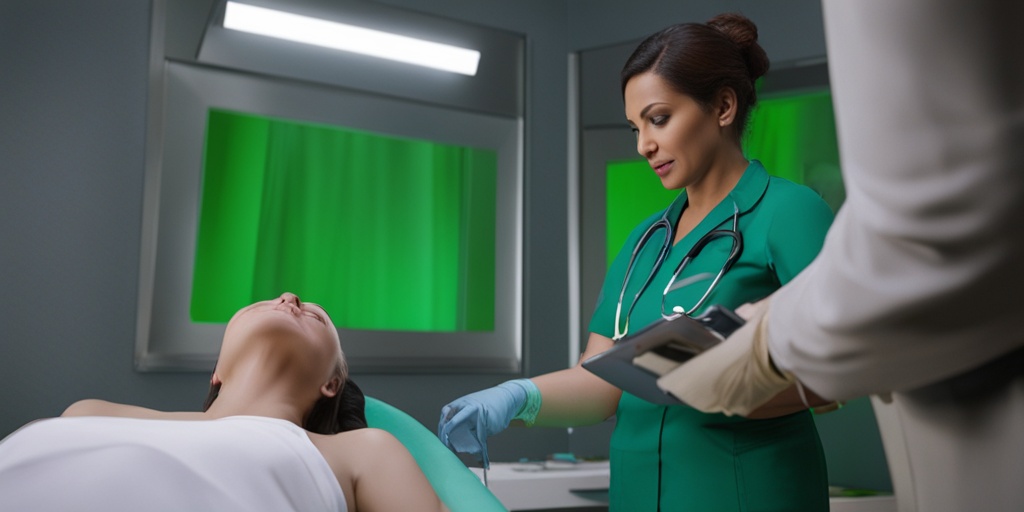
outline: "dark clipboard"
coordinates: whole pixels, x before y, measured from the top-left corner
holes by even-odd
[[[658,360],[663,364],[677,366],[719,343],[745,322],[731,310],[718,306],[713,306],[695,319],[685,315],[671,320],[662,319],[619,341],[613,348],[585,360],[582,364],[584,368],[619,388],[649,402],[666,405],[678,405],[683,403],[657,386],[657,379],[663,374],[652,370],[653,366],[641,363],[641,355],[645,361]]]

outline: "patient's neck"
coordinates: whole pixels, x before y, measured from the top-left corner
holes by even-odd
[[[218,396],[205,413],[208,417],[215,418],[243,415],[272,417],[287,420],[301,426],[309,409],[318,397],[309,390],[300,390],[294,379],[290,379],[286,371],[281,365],[258,358],[251,359],[236,365],[221,376],[222,382]]]

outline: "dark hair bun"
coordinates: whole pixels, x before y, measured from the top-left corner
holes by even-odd
[[[718,30],[724,34],[738,46],[744,56],[751,79],[755,80],[765,74],[769,68],[769,60],[766,53],[758,43],[758,33],[756,25],[748,18],[738,13],[726,13],[715,16],[708,21],[707,25]]]

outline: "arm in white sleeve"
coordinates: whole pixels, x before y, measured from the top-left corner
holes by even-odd
[[[830,73],[847,199],[835,221],[818,258],[794,280],[773,295],[768,325],[769,351],[775,364],[826,398],[840,399],[878,392],[911,389],[958,374],[1024,345],[1024,310],[1020,296],[1024,287],[1024,42],[1019,22],[1024,19],[1024,3],[995,0],[824,0],[824,13]]]

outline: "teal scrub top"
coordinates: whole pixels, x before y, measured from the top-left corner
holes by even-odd
[[[610,449],[611,468],[610,507],[612,511],[684,510],[689,512],[766,511],[828,511],[827,478],[824,456],[811,412],[803,411],[782,417],[758,420],[703,413],[685,405],[661,406],[623,392],[618,408]],[[695,242],[712,229],[732,229],[734,206],[739,208],[738,225],[745,245],[739,259],[720,281],[700,310],[716,304],[731,308],[763,298],[796,276],[819,252],[833,215],[826,203],[810,188],[768,175],[763,166],[754,159],[730,194],[671,250],[645,291],[640,295],[630,317],[630,334],[661,318],[662,295],[671,274]],[[614,334],[615,311],[626,268],[638,239],[666,212],[659,212],[641,223],[631,234],[610,267],[590,323],[590,331],[611,338]],[[677,278],[676,282],[701,272],[717,274],[732,247],[729,237],[721,237],[706,245]],[[622,316],[652,269],[664,236],[661,230],[647,242],[634,263],[634,269],[623,300]],[[666,312],[679,305],[688,310],[702,297],[711,281],[710,277],[670,292],[665,297]],[[668,220],[675,226],[688,200],[685,189],[667,209]]]

